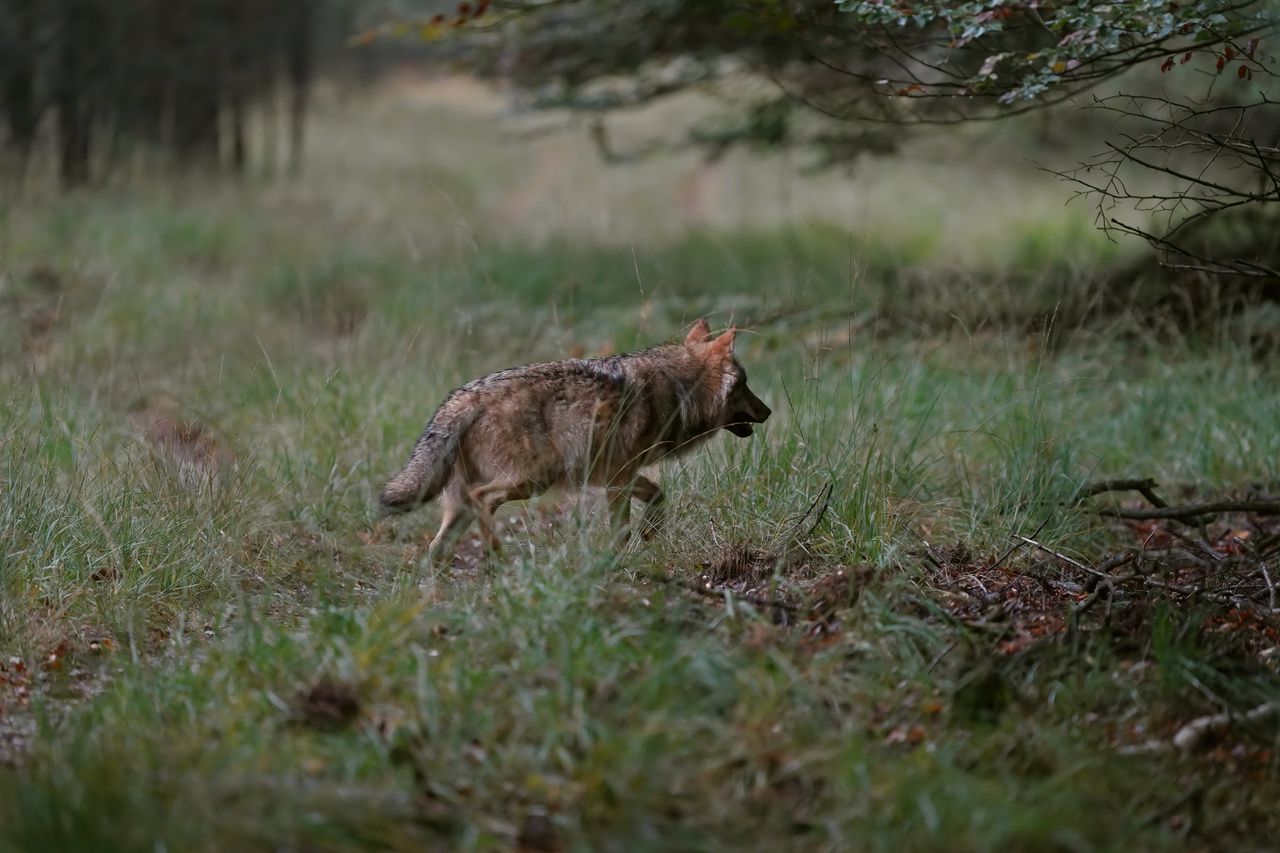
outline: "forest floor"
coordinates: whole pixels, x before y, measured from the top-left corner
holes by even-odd
[[[1189,331],[1114,280],[1128,253],[1092,231],[1091,213],[1025,160],[1032,128],[1016,125],[923,138],[847,174],[807,174],[792,158],[732,155],[713,167],[674,153],[622,168],[599,164],[584,129],[504,116],[499,100],[467,81],[404,82],[372,97],[327,97],[315,120],[304,178],[166,182],[121,174],[96,191],[59,196],[33,183],[0,213],[0,849],[777,849],[970,850],[1269,849],[1280,830],[1280,514],[1280,378],[1266,312],[1200,300],[1201,324]],[[775,416],[748,441],[726,435],[661,470],[671,521],[656,539],[611,552],[598,496],[552,495],[500,513],[505,555],[487,558],[471,538],[448,573],[417,568],[439,510],[378,522],[373,499],[449,388],[510,364],[625,350],[676,337],[699,317],[742,328],[740,357]],[[679,105],[618,123],[624,145],[697,112]]]

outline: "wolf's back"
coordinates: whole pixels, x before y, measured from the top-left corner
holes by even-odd
[[[454,467],[462,439],[479,413],[471,394],[456,391],[435,413],[416,443],[405,468],[385,483],[379,498],[381,504],[388,512],[407,512],[432,499],[442,491],[449,479]]]

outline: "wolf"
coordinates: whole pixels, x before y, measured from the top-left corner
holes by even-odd
[[[587,485],[605,488],[617,546],[631,536],[630,507],[633,497],[644,504],[640,534],[649,539],[662,524],[664,495],[658,484],[639,473],[643,467],[690,451],[722,429],[746,439],[772,412],[747,386],[747,375],[735,354],[736,326],[714,337],[705,318],[695,323],[683,341],[610,357],[540,363],[498,371],[453,390],[434,413],[401,472],[387,481],[379,496],[384,515],[408,512],[442,494],[443,514],[440,528],[428,548],[427,561],[438,566],[451,562],[455,542],[474,520],[490,550],[499,551],[493,514],[502,503],[529,499],[553,487]]]

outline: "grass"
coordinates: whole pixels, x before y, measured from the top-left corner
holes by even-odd
[[[729,161],[725,188],[700,215],[670,212],[687,161],[647,164],[639,175],[586,165],[574,140],[511,146],[481,100],[441,104],[412,88],[319,116],[307,181],[117,188],[60,198],[33,188],[0,230],[0,752],[0,849],[460,848],[687,849],[1262,849],[1276,830],[1277,759],[1275,726],[1242,726],[1193,756],[1125,748],[1167,739],[1190,718],[1276,699],[1276,630],[1201,596],[1124,589],[1068,631],[1088,576],[1032,547],[1010,550],[1017,533],[1088,565],[1168,530],[1112,523],[1071,502],[1082,483],[1106,476],[1154,476],[1174,498],[1239,493],[1280,483],[1280,398],[1273,363],[1251,348],[1249,324],[1185,339],[1134,316],[1090,317],[1085,309],[1116,253],[1056,206],[1030,171],[1002,173],[981,210],[938,208],[982,179],[936,164],[942,141],[841,182],[793,176],[786,163]],[[597,500],[546,499],[504,512],[507,555],[485,562],[471,545],[453,573],[426,577],[414,569],[435,510],[391,524],[373,522],[371,500],[447,389],[493,368],[660,341],[701,315],[748,327],[741,357],[776,416],[749,442],[727,436],[664,470],[672,524],[652,543],[609,554]],[[1234,516],[1187,534],[1224,548],[1229,527],[1255,540],[1274,532],[1265,519]],[[794,189],[786,212],[741,212],[740,193],[763,199],[771,181]],[[915,198],[862,228],[832,214],[853,191],[860,212]]]

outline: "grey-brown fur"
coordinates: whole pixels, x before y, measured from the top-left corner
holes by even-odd
[[[734,329],[712,339],[705,321],[699,321],[684,342],[613,357],[543,363],[508,369],[480,378],[452,392],[432,417],[403,470],[386,483],[379,500],[388,511],[409,511],[443,493],[444,519],[430,551],[437,563],[448,558],[455,538],[475,519],[491,547],[497,548],[492,512],[505,501],[526,499],[555,486],[594,485],[607,489],[613,517],[621,537],[628,531],[630,498],[645,502],[644,532],[650,535],[661,521],[662,491],[638,470],[671,455],[686,452],[724,427],[745,438],[771,411],[747,387],[745,374],[733,353]]]

